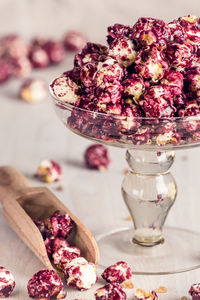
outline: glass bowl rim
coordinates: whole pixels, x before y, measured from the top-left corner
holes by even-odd
[[[58,97],[55,96],[51,88],[51,86],[49,86],[50,93],[53,99],[55,106],[57,101],[62,107],[63,107],[69,111],[71,111],[75,110],[84,112],[88,114],[92,114],[100,118],[110,118],[108,117],[115,119],[123,120],[128,118],[129,119],[139,120],[144,121],[152,121],[152,122],[156,120],[163,121],[173,122],[180,121],[181,119],[182,122],[195,121],[199,120],[200,122],[200,114],[194,115],[195,116],[177,117],[164,117],[160,118],[150,117],[132,117],[119,115],[113,114],[104,113],[98,112],[93,111],[82,108],[79,107],[66,102],[61,101]]]

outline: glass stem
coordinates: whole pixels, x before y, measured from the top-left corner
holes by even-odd
[[[173,177],[169,172],[169,169],[173,163],[175,157],[174,152],[170,151],[159,152],[127,150],[126,155],[126,159],[131,169],[125,176],[122,185],[122,195],[131,215],[135,227],[133,239],[133,242],[143,246],[153,246],[164,242],[162,235],[162,229],[169,211],[176,199],[177,189],[176,183]]]

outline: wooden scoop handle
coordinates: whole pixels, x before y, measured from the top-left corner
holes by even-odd
[[[30,187],[29,181],[19,172],[14,168],[10,166],[2,166],[4,167],[0,167],[0,201],[2,204],[6,201],[11,197],[16,197],[23,193],[23,192],[26,188]]]
[[[19,172],[14,168],[10,166],[5,166],[0,168],[0,201],[3,207],[3,214],[11,228],[14,230],[35,254],[44,264],[44,265],[50,269],[53,268],[48,258],[42,237],[39,231],[28,214],[24,210],[20,205],[16,199],[30,193],[34,192],[34,188],[31,188],[27,179]]]

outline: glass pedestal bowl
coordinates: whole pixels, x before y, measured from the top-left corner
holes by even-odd
[[[131,215],[134,227],[120,229],[98,236],[97,239],[100,251],[100,265],[107,266],[120,260],[126,261],[133,268],[133,273],[140,274],[166,274],[182,272],[194,269],[200,267],[200,234],[192,231],[175,228],[164,228],[164,224],[167,216],[176,199],[177,191],[176,183],[169,170],[173,163],[175,157],[174,150],[199,146],[200,142],[200,115],[184,118],[164,118],[160,119],[150,118],[138,118],[118,116],[99,113],[86,110],[64,103],[54,97],[55,110],[58,116],[64,124],[67,127],[75,133],[81,136],[100,143],[123,148],[127,148],[126,157],[130,170],[125,176],[122,185],[122,193],[124,201]]]

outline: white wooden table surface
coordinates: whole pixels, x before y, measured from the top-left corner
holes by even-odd
[[[90,142],[73,134],[65,128],[57,118],[49,96],[42,104],[32,105],[21,102],[17,97],[20,81],[14,80],[0,87],[0,165],[10,164],[16,167],[28,177],[34,186],[40,183],[32,177],[40,160],[49,158],[60,162],[64,171],[64,177],[62,181],[64,191],[56,191],[57,184],[48,185],[66,205],[76,214],[91,231],[95,234],[114,228],[131,224],[125,220],[128,214],[120,193],[120,187],[123,176],[123,170],[126,166],[123,149],[109,148],[112,162],[108,171],[103,173],[87,170],[82,166],[83,152]],[[160,0],[142,0],[138,1],[128,0],[121,1],[115,0],[81,0],[36,0],[32,1],[24,0],[0,0],[0,35],[11,32],[18,32],[29,38],[40,35],[46,35],[60,38],[65,31],[72,28],[79,29],[86,33],[91,40],[97,42],[105,42],[106,26],[117,22],[127,24],[132,24],[141,16],[152,16],[171,20],[179,16],[190,13],[200,15],[199,0],[168,1]],[[200,231],[199,170],[200,164],[199,149],[178,152],[172,171],[177,180],[179,191],[178,198],[167,220],[167,224]],[[16,288],[11,299],[21,300],[28,299],[26,287],[27,282],[32,275],[43,266],[35,256],[7,225],[1,213],[0,215],[0,265],[5,266],[12,271],[16,279]],[[200,281],[200,270],[180,274],[167,276],[132,276],[136,288],[153,289],[164,284],[168,289],[168,293],[161,295],[158,299],[165,299],[176,300],[187,294],[188,289],[192,283]],[[50,82],[54,77],[72,66],[73,56],[69,55],[61,66],[35,72],[32,76],[39,76]],[[93,299],[94,290],[102,284],[101,280],[93,289],[87,292],[78,292],[68,289],[68,299]],[[133,299],[133,290],[129,290],[128,299]],[[101,274],[101,268],[97,272]]]

